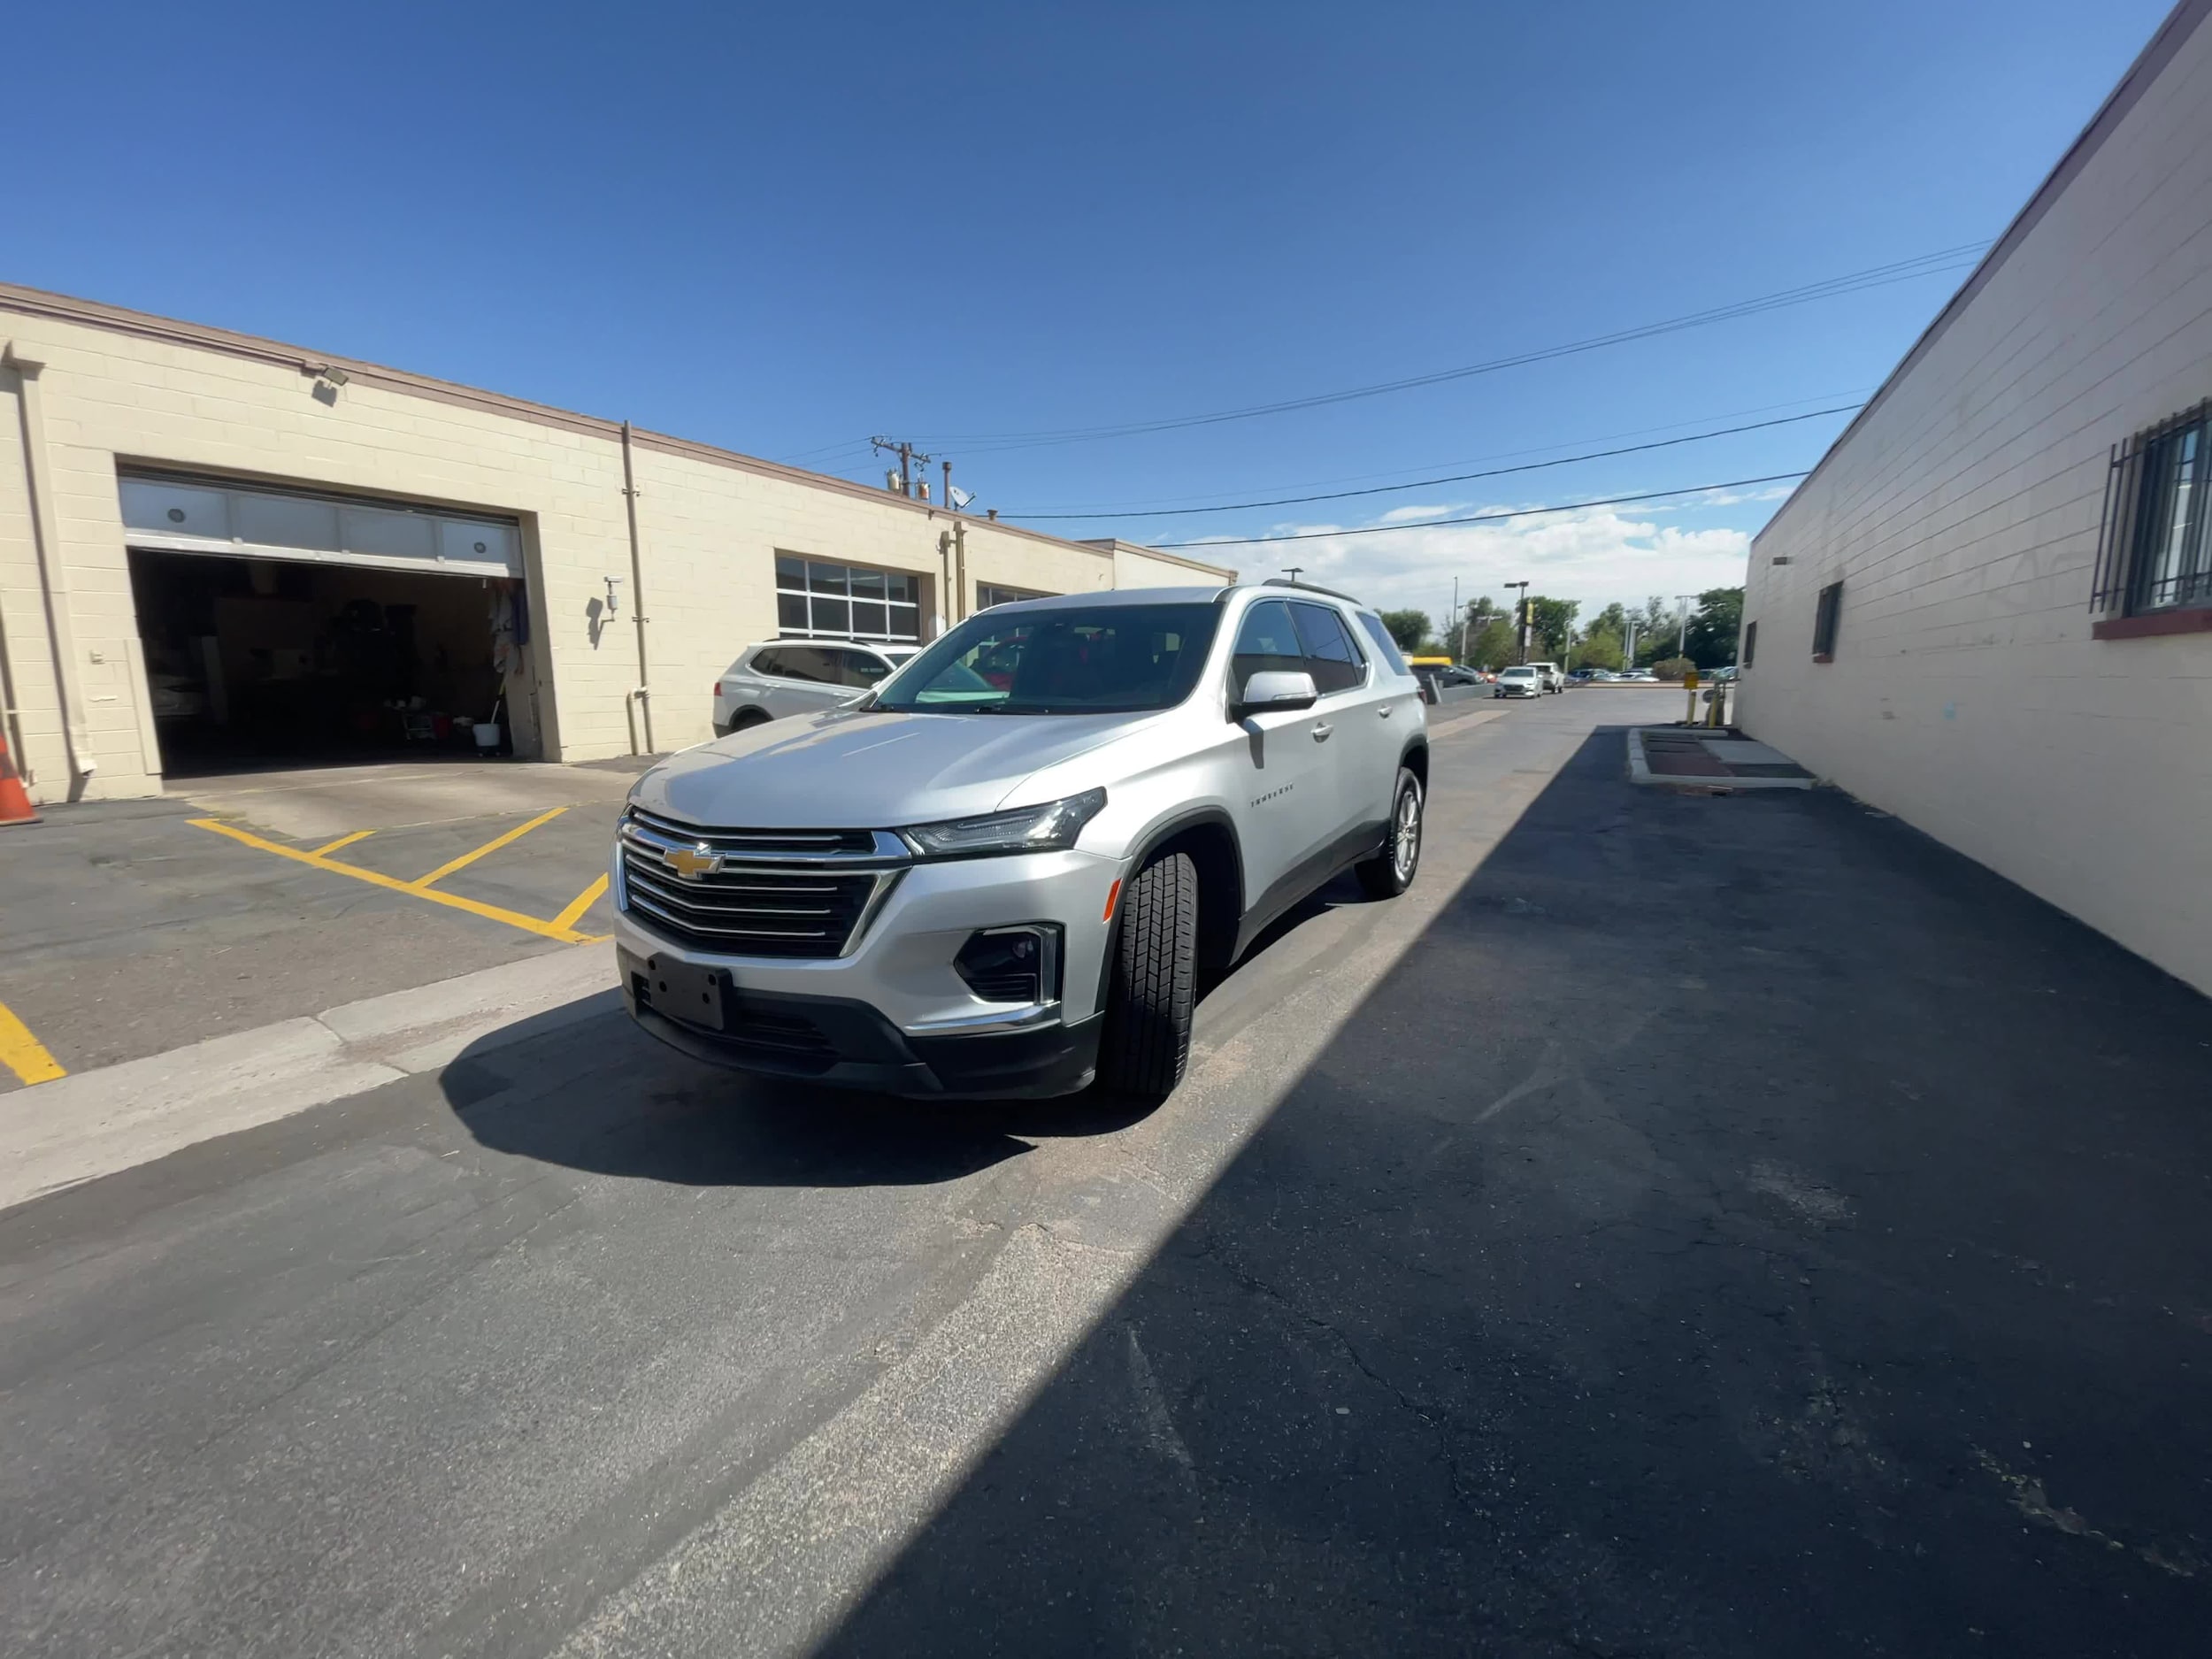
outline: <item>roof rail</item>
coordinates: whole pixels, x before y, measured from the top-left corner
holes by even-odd
[[[1262,585],[1285,587],[1328,595],[1364,609],[1364,602],[1340,591],[1286,577],[1266,578]]]

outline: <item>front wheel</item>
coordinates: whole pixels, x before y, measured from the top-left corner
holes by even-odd
[[[1129,883],[1124,895],[1113,948],[1112,979],[1099,1053],[1099,1079],[1108,1090],[1153,1102],[1164,1100],[1180,1082],[1187,1063],[1194,1006],[1198,879],[1194,861],[1186,854],[1173,852],[1149,864]]]
[[[1418,869],[1423,831],[1424,794],[1419,779],[1409,768],[1399,769],[1390,814],[1388,840],[1379,854],[1355,867],[1363,889],[1373,898],[1389,898],[1400,895],[1409,887]]]

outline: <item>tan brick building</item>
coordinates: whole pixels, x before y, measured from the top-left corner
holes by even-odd
[[[999,597],[1141,586],[1221,585],[1234,572],[1124,543],[1071,541],[664,434],[264,340],[19,288],[0,286],[0,683],[9,741],[40,803],[158,793],[164,772],[269,758],[364,759],[467,744],[469,724],[497,715],[514,753],[568,762],[694,743],[710,737],[713,681],[741,645],[783,633],[915,641]]]

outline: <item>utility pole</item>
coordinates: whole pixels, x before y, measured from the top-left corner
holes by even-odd
[[[1626,623],[1626,635],[1623,657],[1623,672],[1632,670],[1635,666],[1635,650],[1638,622],[1632,617]]]
[[[1528,636],[1530,622],[1526,591],[1531,584],[1527,580],[1516,582],[1505,582],[1502,586],[1520,590],[1516,603],[1517,663],[1523,664],[1527,662]]]
[[[1455,575],[1454,581],[1452,609],[1455,641],[1453,654],[1454,663],[1463,661],[1464,623],[1459,603],[1459,580]]]
[[[913,494],[915,464],[927,465],[933,457],[920,451],[909,442],[879,436],[872,436],[870,441],[872,449],[879,453],[896,454],[899,458],[897,491],[903,496],[910,499]]]
[[[1696,596],[1693,595],[1677,595],[1679,611],[1680,625],[1677,656],[1686,656],[1686,625],[1689,613],[1688,607],[1690,600]]]

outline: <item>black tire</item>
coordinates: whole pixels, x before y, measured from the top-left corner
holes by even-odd
[[[1420,780],[1410,769],[1401,767],[1393,793],[1386,840],[1382,852],[1354,867],[1363,888],[1373,898],[1394,898],[1407,891],[1417,873],[1424,826],[1425,801]],[[1409,800],[1410,846],[1401,857],[1401,842],[1405,837]]]
[[[1148,864],[1129,883],[1122,900],[1113,952],[1112,978],[1099,1052],[1099,1080],[1110,1091],[1152,1102],[1163,1101],[1179,1083],[1187,1068],[1195,997],[1198,879],[1194,861],[1184,853],[1169,853]]]
[[[722,734],[726,735],[749,728],[767,722],[770,717],[758,709],[747,709],[734,715],[727,727],[723,729]]]

